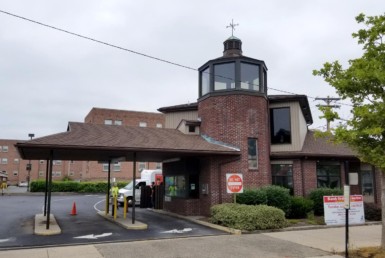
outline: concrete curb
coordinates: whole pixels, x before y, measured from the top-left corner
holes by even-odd
[[[114,217],[109,214],[106,215],[104,210],[97,213],[99,215],[106,219],[123,227],[130,230],[144,230],[148,228],[148,225],[137,220],[135,220],[135,224],[132,224],[132,223],[131,219],[127,218],[125,219],[120,215],[117,216],[116,220],[115,221]]]
[[[57,222],[53,214],[50,214],[50,222],[49,229],[46,229],[46,227],[47,217],[42,214],[37,214],[35,215],[34,234],[39,235],[48,236],[52,235],[56,235],[61,234],[61,229],[57,223]]]
[[[219,230],[235,235],[241,235],[242,233],[242,231],[237,229],[230,228],[219,225],[214,224],[204,221],[195,218],[184,216],[170,212],[162,210],[160,210],[152,209],[153,212],[155,212],[171,216],[182,219],[190,221],[194,223],[202,225],[215,229]]]

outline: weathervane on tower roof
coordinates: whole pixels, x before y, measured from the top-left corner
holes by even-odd
[[[231,23],[229,23],[231,24],[225,27],[227,28],[231,27],[232,31],[232,35],[233,37],[233,33],[235,29],[235,26],[239,26],[239,24],[234,24],[233,20],[233,18]]]

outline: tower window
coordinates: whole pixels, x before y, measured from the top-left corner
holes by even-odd
[[[248,159],[249,169],[257,169],[258,167],[258,154],[257,143],[257,139],[253,138],[249,138],[248,141]]]
[[[201,84],[202,86],[201,91],[201,95],[205,95],[205,94],[209,93],[210,89],[210,67],[208,67],[203,71],[201,73]]]
[[[244,89],[252,90],[256,91],[260,91],[259,86],[260,86],[259,77],[259,65],[251,64],[242,62],[241,65],[241,88]]]
[[[234,62],[230,63],[218,64],[214,65],[214,77],[215,75],[214,82],[214,89],[215,91],[219,90],[223,90],[235,88],[235,63]]]

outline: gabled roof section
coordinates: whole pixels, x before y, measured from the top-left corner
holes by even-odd
[[[292,102],[293,101],[299,102],[302,112],[306,121],[309,125],[313,123],[312,115],[308,101],[308,99],[306,95],[268,95],[269,102],[272,103]]]
[[[319,157],[340,158],[357,158],[357,154],[350,148],[345,144],[340,144],[332,143],[330,137],[315,137],[314,132],[309,130],[307,133],[303,147],[301,151],[295,152],[278,152],[270,153],[272,157]]]
[[[119,126],[71,122],[70,121],[67,132],[60,133],[40,138],[37,138],[30,141],[17,143],[16,145],[23,159],[48,159],[52,150],[55,159],[68,160],[97,160],[99,161],[108,160],[115,157],[124,157],[128,160],[133,160],[134,152],[138,161],[161,161],[166,159],[184,156],[230,155],[240,155],[239,152],[221,145],[210,143],[198,135],[186,135],[175,129]]]

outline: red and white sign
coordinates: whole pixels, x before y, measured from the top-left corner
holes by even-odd
[[[346,213],[345,204],[345,196],[323,196],[324,206],[324,217],[326,225],[345,225],[345,211]],[[364,211],[363,202],[363,195],[350,195],[349,223],[350,224],[361,224],[365,223]]]
[[[236,174],[226,174],[226,181],[227,189],[227,193],[243,193],[243,175],[238,173]]]

